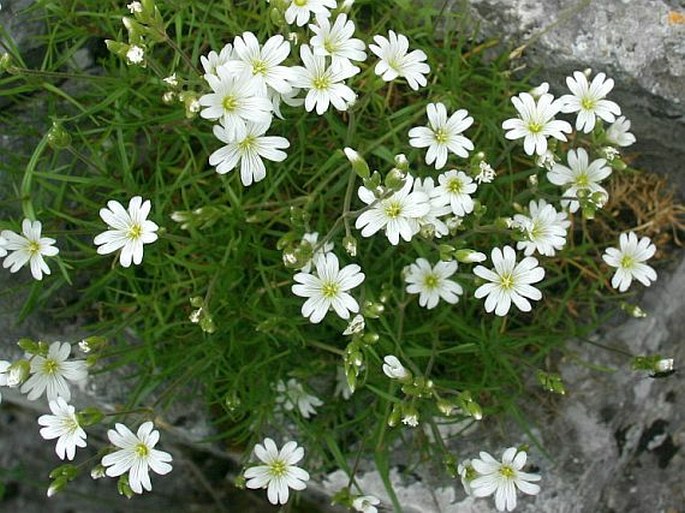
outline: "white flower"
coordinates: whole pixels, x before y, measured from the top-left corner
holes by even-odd
[[[216,51],[211,50],[207,56],[201,56],[200,59],[202,65],[205,72],[204,78],[207,80],[207,76],[210,75],[218,77],[217,69],[233,59],[233,46],[229,43],[224,46],[218,55]]]
[[[631,126],[631,122],[623,116],[619,116],[615,122],[610,125],[606,131],[606,135],[607,141],[618,146],[623,147],[629,146],[636,142],[635,136],[629,132]]]
[[[336,0],[292,0],[285,12],[284,16],[287,23],[292,25],[295,21],[298,26],[303,26],[309,22],[312,13],[318,16],[330,16],[329,9],[336,9]]]
[[[365,318],[360,314],[356,314],[350,321],[345,329],[342,334],[346,336],[357,334],[363,332],[365,328]]]
[[[280,34],[270,37],[261,48],[258,40],[252,32],[245,32],[240,36],[234,38],[232,59],[225,64],[226,69],[238,76],[247,73],[252,75],[254,84],[259,88],[259,94],[263,96],[267,94],[267,86],[281,94],[288,94],[292,89],[291,81],[295,78],[291,68],[280,64],[290,55],[290,43]]]
[[[539,267],[537,259],[529,256],[524,258],[521,262],[517,264],[515,250],[508,245],[503,248],[494,248],[491,253],[491,257],[494,267],[493,271],[479,264],[473,271],[476,275],[490,282],[482,285],[475,291],[474,297],[479,298],[486,297],[485,308],[488,313],[494,310],[496,315],[503,316],[509,312],[512,301],[521,310],[528,313],[532,308],[527,298],[538,301],[542,298],[541,292],[530,284],[539,282],[544,278],[545,272],[543,268]]]
[[[406,413],[402,416],[401,422],[405,425],[412,427],[417,427],[419,424],[419,416],[417,411],[413,410]]]
[[[617,269],[611,281],[612,286],[621,292],[625,292],[631,284],[633,277],[646,286],[648,286],[658,278],[653,268],[644,263],[655,254],[656,248],[648,237],[643,237],[638,240],[637,235],[633,232],[621,234],[619,238],[619,249],[611,247],[606,249],[602,257],[607,264]]]
[[[547,94],[549,91],[549,83],[547,82],[542,82],[541,84],[528,91],[528,93],[536,99],[543,95],[543,94]]]
[[[370,495],[364,495],[355,497],[352,503],[352,508],[361,513],[377,513],[378,509],[374,507],[380,504],[380,499],[374,496]]]
[[[523,92],[516,96],[512,97],[511,100],[518,113],[518,117],[505,120],[502,124],[502,129],[509,130],[505,134],[506,138],[512,140],[524,138],[524,150],[526,154],[531,155],[535,154],[544,155],[547,149],[547,138],[552,137],[563,141],[567,140],[564,133],[572,133],[572,127],[568,122],[554,119],[555,115],[559,112],[561,105],[551,94],[544,94],[536,101],[529,93]]]
[[[277,136],[264,136],[269,127],[269,123],[256,123],[248,121],[244,126],[238,126],[235,131],[235,137],[231,137],[229,130],[222,126],[216,124],[212,130],[216,138],[227,144],[212,153],[209,158],[209,164],[215,166],[218,174],[225,174],[232,170],[240,163],[240,176],[243,186],[249,186],[264,179],[266,175],[266,168],[262,159],[278,162],[284,161],[288,154],[281,150],[290,146],[289,141],[285,138]]]
[[[607,191],[597,183],[609,176],[612,171],[606,164],[606,159],[597,159],[590,163],[587,151],[583,147],[576,150],[569,150],[567,158],[570,167],[555,163],[551,171],[547,173],[547,177],[550,182],[556,185],[569,187],[564,192],[561,204],[564,208],[568,208],[571,213],[575,213],[580,208],[580,202],[571,198],[577,198],[578,190],[584,190],[590,193],[600,192],[607,197]]]
[[[449,229],[446,223],[438,218],[451,213],[451,209],[449,205],[445,205],[438,193],[434,192],[436,187],[432,177],[427,177],[422,180],[419,177],[414,180],[413,192],[424,192],[429,199],[430,208],[428,213],[418,219],[420,227],[430,226],[435,237],[440,238],[449,234]]]
[[[166,84],[171,87],[176,87],[180,84],[179,83],[176,73],[175,72],[170,75],[164,78],[163,81]]]
[[[211,120],[220,120],[226,129],[229,137],[236,137],[236,131],[238,126],[244,125],[245,121],[252,121],[258,123],[270,123],[271,117],[272,103],[264,95],[257,95],[259,89],[255,85],[251,72],[244,72],[239,75],[233,73],[224,65],[216,68],[217,76],[209,74],[204,75],[213,92],[199,98],[200,105],[205,107],[200,113],[200,117]]]
[[[6,245],[8,241],[3,237],[1,233],[0,234],[0,257],[3,257],[7,255]]]
[[[491,183],[496,176],[496,172],[488,163],[484,161],[479,161],[479,173],[475,176],[475,180],[478,184],[487,183]]]
[[[308,298],[302,306],[302,315],[307,318],[313,323],[319,323],[326,315],[331,307],[342,318],[347,320],[350,316],[350,312],[356,313],[360,310],[357,302],[347,291],[356,287],[364,281],[365,276],[358,264],[349,264],[340,270],[337,256],[332,253],[327,253],[315,263],[316,275],[301,272],[295,275],[294,280],[299,283],[292,285],[292,291],[295,295]]]
[[[85,380],[88,374],[86,362],[82,360],[67,361],[71,350],[70,344],[56,341],[50,345],[47,356],[36,355],[32,357],[30,364],[30,377],[21,387],[20,391],[27,394],[27,400],[35,400],[45,392],[49,401],[62,397],[68,402],[72,396],[66,381],[81,382]]]
[[[419,294],[419,305],[428,309],[435,308],[441,298],[448,303],[453,304],[457,303],[463,291],[462,287],[454,281],[448,279],[457,271],[458,265],[456,261],[445,262],[441,261],[432,266],[425,258],[419,258],[407,267],[405,278],[407,284],[406,291],[412,294]]]
[[[359,198],[368,205],[373,205],[370,209],[363,212],[356,220],[355,227],[361,230],[362,236],[368,237],[383,229],[390,243],[394,245],[398,245],[400,237],[407,242],[419,231],[419,219],[427,215],[431,208],[428,197],[424,192],[418,191],[411,192],[413,184],[413,177],[407,176],[404,186],[387,198],[377,201],[372,191],[362,186],[358,191]]]
[[[126,53],[126,57],[128,64],[141,64],[144,60],[144,49],[137,45],[131,45]]]
[[[120,449],[112,453],[106,455],[101,459],[101,464],[106,467],[106,475],[110,477],[117,477],[129,471],[129,484],[133,492],[140,494],[145,490],[150,492],[152,487],[149,475],[149,469],[160,475],[166,475],[173,469],[169,463],[173,460],[171,454],[153,448],[158,443],[160,435],[158,431],[154,429],[154,424],[149,420],[140,425],[135,435],[127,426],[120,423],[115,423],[115,430],[108,430],[107,434],[111,443]]]
[[[0,360],[0,387],[10,386],[8,384],[9,371],[11,364],[11,362],[4,360]],[[2,395],[0,392],[0,404],[2,401]]]
[[[429,103],[426,109],[429,122],[429,126],[411,128],[409,132],[410,139],[409,144],[413,147],[420,148],[429,147],[424,160],[429,166],[435,161],[435,168],[440,169],[445,166],[449,151],[463,158],[468,158],[468,152],[474,149],[473,143],[461,133],[472,125],[474,120],[465,109],[459,109],[448,118],[445,105],[441,103]]]
[[[311,48],[307,45],[301,45],[300,54],[304,67],[300,66],[293,67],[294,75],[293,84],[297,87],[308,90],[305,99],[305,109],[309,112],[316,108],[317,114],[321,115],[328,110],[330,103],[339,111],[345,111],[351,103],[356,100],[356,95],[353,90],[341,82],[357,73],[355,67],[326,66],[326,57],[313,54]]]
[[[598,73],[590,84],[585,74],[579,71],[574,71],[573,77],[566,77],[566,83],[572,94],[563,95],[559,100],[562,104],[561,112],[568,113],[578,112],[575,125],[576,129],[588,133],[594,129],[597,117],[609,122],[614,122],[617,116],[621,114],[621,109],[615,102],[604,99],[609,92],[613,89],[614,83],[613,79],[606,79],[605,73]]]
[[[138,13],[142,13],[143,9],[142,4],[138,1],[134,1],[127,5],[127,7],[132,14]]]
[[[302,416],[307,419],[316,414],[316,407],[323,405],[323,402],[317,397],[306,392],[301,384],[292,377],[286,384],[282,380],[277,383],[276,390],[279,394],[276,399],[277,404],[282,404],[286,411],[292,411],[296,406]]]
[[[28,263],[33,277],[37,280],[42,280],[43,274],[50,274],[51,272],[43,256],[54,256],[59,253],[59,249],[54,247],[55,239],[45,237],[41,237],[42,226],[40,222],[24,219],[22,223],[22,236],[9,230],[3,230],[0,235],[4,240],[3,251],[12,252],[4,258],[3,268],[10,268],[10,272],[14,273]]]
[[[535,161],[537,167],[543,168],[549,171],[551,171],[556,163],[557,159],[556,155],[548,149],[541,155],[537,155]]]
[[[59,397],[54,400],[49,401],[49,405],[52,415],[42,415],[38,420],[39,425],[44,426],[40,431],[40,435],[46,440],[58,439],[56,445],[56,453],[60,459],[74,460],[76,447],[87,447],[86,441],[87,435],[80,425],[73,406],[69,405],[63,398]]]
[[[382,369],[385,375],[392,379],[402,380],[406,380],[411,377],[411,373],[402,365],[397,357],[393,355],[386,355],[384,358],[384,362],[382,366]]]
[[[325,244],[313,253],[311,259],[299,270],[304,273],[310,273],[312,269],[312,266],[316,267],[318,261],[328,253],[332,251],[334,247],[334,242],[326,242]],[[318,232],[310,232],[304,234],[302,238],[310,244],[313,249],[318,244]]]
[[[150,200],[144,200],[139,196],[135,196],[129,200],[128,211],[116,200],[107,201],[107,208],[102,208],[99,213],[100,217],[111,228],[101,233],[94,238],[94,244],[98,246],[97,253],[103,255],[109,254],[121,249],[119,257],[120,264],[124,267],[128,267],[132,264],[139,265],[142,261],[144,244],[148,244],[156,241],[158,237],[156,233],[159,227],[156,223],[147,220],[151,207]]]
[[[421,50],[415,50],[407,54],[409,43],[407,37],[390,30],[387,38],[376,34],[373,39],[377,44],[370,44],[369,49],[381,59],[376,65],[374,71],[386,82],[391,81],[399,76],[405,78],[408,84],[414,91],[427,84],[427,80],[424,75],[430,72],[430,66],[424,62],[428,56]]]
[[[517,249],[524,250],[525,256],[530,256],[537,250],[541,255],[554,256],[556,251],[562,249],[566,242],[566,235],[571,223],[566,212],[557,212],[553,206],[547,203],[543,198],[538,201],[529,201],[529,216],[518,214],[514,216],[514,224],[521,228],[528,240],[517,242]]]
[[[444,205],[449,205],[453,214],[462,217],[472,212],[474,208],[474,202],[471,196],[477,189],[477,185],[474,180],[463,172],[454,169],[438,175],[438,179],[439,185],[435,188],[434,193],[439,200]]]
[[[289,488],[296,490],[302,490],[306,488],[306,482],[310,477],[308,472],[296,465],[304,456],[304,449],[293,441],[287,442],[280,451],[273,440],[265,437],[263,444],[255,444],[254,453],[264,465],[256,465],[245,470],[244,476],[247,480],[246,486],[251,489],[267,488],[267,495],[269,502],[275,505],[288,503],[289,495]]]
[[[348,19],[346,14],[342,13],[338,15],[332,26],[327,16],[316,15],[316,25],[308,25],[315,34],[309,41],[315,55],[331,56],[332,60],[332,65],[346,67],[351,65],[351,61],[364,61],[367,57],[365,51],[366,45],[360,39],[354,38],[355,25],[353,21]]]
[[[519,451],[514,447],[504,450],[501,463],[486,452],[481,451],[478,458],[474,458],[471,462],[472,467],[479,475],[469,483],[475,497],[486,497],[495,494],[495,505],[498,511],[514,511],[517,502],[516,489],[526,494],[535,495],[539,493],[540,487],[531,481],[538,481],[542,478],[537,474],[528,473],[522,471],[527,459],[526,451]]]
[[[474,470],[470,459],[466,459],[459,463],[457,467],[457,472],[460,477],[461,483],[467,495],[472,496],[473,492],[470,485],[471,481],[479,474]]]

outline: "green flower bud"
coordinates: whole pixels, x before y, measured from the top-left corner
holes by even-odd
[[[24,359],[21,359],[11,364],[7,371],[7,386],[14,388],[18,387],[26,381],[30,374],[30,362]]]
[[[555,373],[550,373],[540,370],[536,371],[536,377],[541,386],[546,390],[550,392],[559,394],[564,395],[566,391],[560,375]]]
[[[82,427],[92,426],[101,422],[105,417],[104,413],[97,408],[93,407],[88,407],[78,412],[76,416],[79,423]]]
[[[353,169],[358,176],[364,180],[370,177],[370,169],[367,163],[363,157],[356,151],[352,148],[346,147],[343,151],[351,164]]]
[[[117,489],[119,494],[124,496],[130,499],[134,496],[134,493],[130,487],[127,473],[120,476],[117,482]]]
[[[393,191],[399,191],[405,184],[407,172],[398,168],[393,168],[386,176],[384,184],[389,189]]]

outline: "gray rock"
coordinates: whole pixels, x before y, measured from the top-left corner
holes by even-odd
[[[526,44],[523,57],[529,68],[539,69],[538,78],[549,82],[556,97],[565,91],[565,78],[575,70],[590,68],[596,73],[603,71],[617,83],[609,97],[620,104],[626,117],[632,121],[632,127],[638,141],[627,153],[637,152],[639,156],[638,163],[651,170],[661,170],[669,173],[679,182],[681,190],[685,190],[685,180],[679,171],[685,156],[685,31],[685,24],[677,21],[677,16],[669,18],[669,13],[685,14],[684,3],[674,0],[612,0],[608,1],[586,0],[570,3],[565,0],[472,0],[468,2],[452,0],[452,9],[463,11],[468,10],[483,36],[501,39],[513,49]]]

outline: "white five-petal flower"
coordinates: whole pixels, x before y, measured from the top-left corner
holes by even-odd
[[[151,209],[151,200],[144,200],[139,196],[135,196],[129,200],[128,210],[124,209],[123,205],[115,200],[108,201],[107,207],[100,210],[100,217],[111,228],[101,233],[94,238],[94,244],[98,246],[97,253],[103,255],[109,254],[121,250],[119,257],[120,264],[124,267],[129,267],[132,263],[136,265],[142,263],[143,253],[143,245],[155,242],[158,237],[156,233],[159,227],[156,223],[147,219]]]
[[[474,297],[479,298],[486,297],[485,308],[488,313],[494,311],[497,316],[504,316],[509,312],[512,301],[521,311],[528,312],[533,308],[527,298],[538,301],[543,297],[540,290],[530,285],[541,281],[544,277],[545,273],[544,269],[538,266],[538,260],[530,256],[524,258],[520,263],[516,263],[516,251],[508,245],[501,248],[492,248],[491,257],[494,267],[493,271],[480,265],[473,269],[474,274],[489,282],[482,285],[475,291]]]
[[[234,73],[228,69],[228,65],[221,65],[216,68],[217,75],[206,74],[205,77],[213,92],[199,97],[199,104],[205,108],[200,112],[200,117],[211,120],[219,120],[228,132],[229,137],[235,137],[237,128],[244,125],[246,120],[258,123],[271,123],[272,102],[265,96],[261,92],[255,81],[251,71],[245,71],[241,74]]]
[[[298,26],[303,26],[308,23],[312,14],[319,16],[329,17],[330,13],[329,9],[336,9],[336,0],[291,0],[290,4],[286,10],[284,16],[287,23],[292,25],[295,21]]]
[[[651,239],[647,237],[638,238],[634,232],[620,234],[619,240],[619,248],[608,247],[602,257],[609,266],[617,268],[611,282],[612,286],[622,292],[624,292],[630,287],[633,277],[648,287],[658,276],[652,267],[644,263],[654,255],[656,251],[655,245],[651,243]]]
[[[282,404],[286,411],[291,411],[297,408],[302,416],[307,419],[316,414],[316,407],[322,406],[323,402],[317,397],[306,392],[301,384],[296,379],[292,378],[285,384],[281,379],[276,386],[276,391],[278,395],[276,399],[277,404]]]
[[[240,163],[240,176],[243,186],[249,186],[264,179],[266,175],[266,168],[262,159],[278,162],[284,161],[288,154],[281,150],[290,146],[289,141],[284,137],[264,135],[269,127],[269,123],[254,123],[249,121],[243,126],[239,126],[235,131],[235,137],[231,137],[229,131],[225,127],[218,125],[214,126],[213,131],[215,136],[226,145],[212,153],[209,158],[209,164],[215,166],[218,174],[225,174],[232,170]]]
[[[200,59],[202,65],[205,72],[205,80],[207,80],[207,75],[211,75],[218,78],[217,68],[229,62],[233,57],[233,48],[232,44],[228,43],[222,49],[218,55],[216,51],[211,50],[207,56],[201,56]]]
[[[251,467],[245,470],[246,486],[251,489],[267,488],[267,495],[269,502],[275,505],[286,504],[289,498],[289,489],[302,490],[306,488],[306,483],[310,477],[308,472],[296,465],[304,456],[304,449],[293,441],[289,441],[279,450],[274,441],[269,438],[265,438],[263,444],[255,444],[254,455],[264,464]]]
[[[39,425],[44,426],[40,431],[40,435],[46,440],[51,440],[57,438],[56,449],[56,453],[60,459],[74,460],[76,447],[86,447],[86,433],[81,426],[76,415],[75,408],[67,403],[61,396],[53,400],[49,401],[49,405],[52,415],[42,415],[38,420]]]
[[[564,199],[561,200],[561,204],[564,208],[568,208],[571,213],[575,213],[580,207],[580,203],[573,198],[578,198],[578,191],[583,190],[591,194],[599,192],[608,197],[607,191],[598,183],[609,176],[612,171],[603,158],[597,159],[589,163],[589,157],[587,152],[583,147],[576,150],[569,150],[567,157],[569,167],[558,163],[554,164],[551,171],[547,173],[547,177],[550,182],[556,185],[569,187],[563,193]]]
[[[149,420],[139,426],[136,435],[125,424],[115,423],[115,429],[107,432],[110,442],[119,449],[103,457],[101,463],[106,469],[106,475],[110,477],[117,477],[127,472],[129,473],[128,480],[132,491],[139,494],[143,493],[143,489],[150,492],[152,488],[149,472],[150,469],[160,475],[166,475],[173,469],[169,463],[173,460],[171,454],[154,448],[158,442],[160,437],[159,432],[154,429],[154,424]]]
[[[267,86],[280,94],[288,94],[292,89],[291,81],[295,77],[292,68],[280,64],[290,55],[290,43],[280,34],[269,37],[262,47],[253,32],[245,32],[240,36],[236,36],[233,45],[233,58],[225,63],[225,68],[237,76],[247,73],[252,75],[252,83],[256,85],[260,95],[265,96],[267,92]]]
[[[325,56],[313,54],[311,48],[307,44],[300,46],[300,55],[305,67],[299,66],[293,67],[294,76],[293,83],[296,87],[307,90],[304,105],[308,113],[316,108],[317,114],[321,115],[328,110],[330,103],[339,111],[346,111],[350,103],[356,101],[356,95],[352,89],[342,82],[348,78],[356,74],[358,69],[354,66],[346,67],[327,65]]]
[[[522,230],[528,240],[517,242],[517,250],[524,250],[525,256],[530,256],[536,251],[545,256],[554,256],[556,251],[561,250],[566,242],[567,229],[572,225],[566,212],[557,212],[553,206],[547,203],[544,199],[529,202],[529,216],[517,213],[514,217],[514,224]]]
[[[27,400],[35,400],[47,391],[47,400],[54,400],[61,396],[68,402],[72,396],[67,384],[67,380],[73,382],[83,382],[88,376],[86,361],[80,360],[67,361],[71,351],[71,344],[57,341],[49,345],[47,356],[36,355],[32,356],[30,362],[30,376],[20,389],[22,393],[27,393]]]
[[[42,226],[40,221],[31,221],[25,218],[22,223],[22,235],[17,234],[10,230],[3,230],[0,234],[2,241],[0,256],[10,252],[6,257],[3,263],[3,268],[10,268],[10,272],[14,273],[28,263],[33,277],[37,280],[42,280],[43,274],[50,274],[51,272],[43,257],[57,255],[59,251],[55,244],[55,239],[45,237],[41,237]]]
[[[463,288],[457,283],[449,279],[457,270],[459,264],[455,261],[441,261],[432,266],[425,258],[418,258],[414,263],[409,265],[405,270],[406,292],[413,294],[419,294],[419,305],[428,309],[432,309],[436,307],[440,299],[452,304],[459,302],[459,296],[463,294]]]
[[[376,508],[380,503],[380,499],[372,495],[364,495],[355,497],[352,503],[352,508],[361,513],[377,513],[378,509]]]
[[[578,112],[575,128],[589,134],[594,128],[597,117],[609,122],[614,122],[617,116],[621,114],[621,109],[616,103],[605,99],[606,95],[613,89],[614,83],[613,79],[607,79],[605,73],[598,73],[590,84],[583,72],[575,71],[572,77],[566,77],[566,83],[572,94],[563,95],[558,101],[562,104],[561,112],[568,113]]]
[[[505,120],[502,124],[503,129],[508,130],[505,134],[506,138],[512,140],[524,138],[524,152],[529,155],[544,155],[547,149],[547,138],[551,137],[564,141],[568,140],[564,133],[572,133],[572,127],[568,122],[561,120],[555,120],[554,116],[560,111],[561,105],[551,94],[542,94],[537,101],[529,93],[523,92],[516,96],[512,97],[511,100],[518,113],[518,117]]]
[[[626,147],[631,145],[636,142],[636,137],[630,132],[631,122],[623,116],[619,116],[616,121],[609,126],[606,131],[606,138],[608,142],[621,147]]]
[[[332,253],[328,253],[315,262],[316,274],[301,273],[295,274],[294,279],[297,283],[292,286],[292,291],[295,295],[308,298],[302,306],[302,315],[307,318],[313,323],[319,323],[326,315],[331,308],[342,318],[347,320],[350,316],[350,312],[356,313],[360,310],[357,301],[347,292],[364,282],[365,276],[358,264],[349,264],[340,270],[337,256]]]
[[[462,171],[458,171],[453,169],[439,175],[438,178],[439,185],[435,187],[431,201],[437,201],[443,205],[449,205],[453,214],[457,216],[463,217],[473,211],[475,205],[471,195],[477,191],[477,185],[472,178]]]
[[[327,16],[316,15],[316,23],[308,26],[315,34],[309,41],[315,55],[331,56],[332,65],[344,67],[352,66],[351,61],[364,61],[367,57],[365,50],[366,46],[362,40],[353,37],[355,29],[354,21],[348,19],[346,14],[341,13],[336,18],[332,26]]]
[[[405,35],[389,30],[388,38],[376,34],[373,39],[377,44],[370,44],[369,48],[380,60],[376,65],[374,71],[386,82],[391,81],[399,77],[405,78],[408,84],[414,91],[427,84],[426,74],[430,73],[430,66],[426,63],[427,55],[421,50],[414,50],[408,54],[409,41]]]
[[[361,230],[362,236],[368,237],[383,229],[390,243],[394,245],[398,245],[400,237],[407,242],[420,230],[419,220],[431,211],[430,200],[426,193],[417,190],[412,192],[414,178],[408,175],[402,188],[386,198],[378,201],[371,190],[361,186],[358,191],[359,198],[368,205],[374,205],[369,209],[362,213],[357,219],[355,223],[356,228]]]
[[[410,139],[409,143],[412,147],[421,148],[428,147],[425,159],[427,165],[435,164],[435,169],[442,169],[446,164],[449,152],[453,153],[462,158],[468,158],[468,152],[474,149],[474,144],[461,133],[473,124],[473,119],[465,109],[459,109],[448,118],[445,105],[441,103],[429,103],[426,109],[429,122],[429,126],[411,128],[409,132]]]
[[[505,450],[502,456],[502,462],[498,461],[487,452],[480,451],[480,458],[474,458],[470,463],[473,468],[479,475],[469,482],[473,496],[478,497],[486,497],[495,494],[495,505],[498,511],[514,511],[517,501],[516,489],[526,494],[535,495],[539,493],[541,487],[532,483],[541,479],[540,475],[522,471],[527,459],[527,453],[512,447]]]

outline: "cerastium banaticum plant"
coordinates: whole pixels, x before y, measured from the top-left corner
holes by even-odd
[[[355,479],[363,454],[374,454],[381,472],[432,455],[475,497],[493,496],[496,509],[513,511],[520,495],[537,495],[541,476],[528,470],[526,446],[508,447],[498,460],[485,451],[469,461],[437,426],[458,430],[517,407],[530,375],[548,392],[564,395],[566,388],[554,365],[569,339],[586,335],[596,326],[597,314],[617,306],[637,317],[646,315],[628,295],[658,278],[649,261],[658,254],[651,225],[605,212],[613,178],[641,176],[621,154],[635,141],[630,122],[610,96],[615,83],[602,72],[576,71],[562,84],[527,85],[512,79],[507,59],[485,62],[478,47],[470,47],[451,14],[411,3],[320,0],[278,0],[236,3],[229,9],[197,0],[169,5],[147,1],[72,10],[55,4],[45,13],[52,31],[41,70],[30,69],[11,43],[0,62],[8,90],[49,94],[50,128],[31,155],[13,155],[20,211],[7,213],[0,234],[2,266],[34,283],[25,312],[55,292],[71,290],[60,303],[63,315],[79,315],[93,334],[79,343],[80,358],[70,343],[21,341],[24,357],[0,361],[0,388],[16,388],[31,401],[46,396],[45,414],[39,417],[40,433],[68,463],[53,470],[48,495],[55,495],[81,473],[118,478],[118,491],[129,497],[152,489],[151,475],[171,472],[172,456],[158,447],[165,410],[180,390],[200,390],[217,415],[222,438],[243,449],[245,469],[235,484],[265,491],[270,503],[284,505],[327,469],[341,468],[350,479],[333,500],[354,510],[369,513],[400,506],[393,497],[368,496]],[[135,397],[116,410],[79,409],[81,387],[99,361],[114,363],[142,381],[137,388],[158,393],[152,409]],[[97,73],[71,72],[60,55],[73,55],[92,37],[107,37]],[[673,372],[673,359],[643,354],[632,365],[655,379]],[[93,448],[93,426],[106,425],[109,448]],[[411,435],[427,444],[418,456],[400,441]],[[608,237],[595,237],[593,218],[613,227]],[[65,76],[80,84],[56,94]]]

